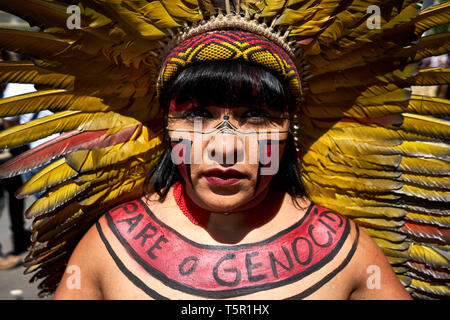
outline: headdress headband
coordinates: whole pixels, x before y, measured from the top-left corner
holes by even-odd
[[[196,35],[183,41],[176,46],[167,57],[162,66],[157,83],[158,92],[169,82],[176,77],[179,72],[190,65],[213,61],[241,61],[261,66],[274,73],[287,83],[290,90],[295,98],[301,97],[301,88],[300,79],[295,64],[286,52],[276,44],[262,37],[252,33],[234,30],[225,30]]]
[[[259,22],[257,17],[250,18],[247,10],[244,17],[237,13],[233,14],[228,5],[225,17],[220,10],[218,16],[213,16],[207,21],[203,20],[199,23],[187,28],[181,33],[165,48],[164,59],[157,83],[158,92],[183,69],[193,64],[211,61],[241,61],[261,66],[274,73],[287,83],[290,90],[295,98],[301,98],[301,81],[295,64],[292,58],[298,53],[299,48],[294,47],[295,42],[287,42],[288,30],[282,36],[280,31],[275,32],[273,27]]]
[[[380,246],[402,282],[415,298],[450,297],[450,260],[448,249],[450,224],[449,199],[449,148],[450,124],[441,118],[450,116],[449,100],[411,94],[410,86],[435,86],[449,84],[450,68],[417,69],[417,65],[423,58],[449,53],[450,33],[446,28],[450,20],[450,1],[426,9],[417,1],[350,0],[346,1],[242,0],[84,0],[76,7],[74,0],[0,0],[0,9],[21,17],[45,32],[0,29],[0,47],[25,54],[36,59],[28,62],[0,62],[0,82],[32,83],[49,89],[0,100],[0,118],[50,109],[55,114],[0,132],[0,148],[22,145],[60,132],[60,136],[0,166],[0,178],[10,177],[48,164],[16,193],[22,197],[39,193],[44,194],[27,209],[26,216],[33,219],[33,242],[24,263],[27,273],[34,273],[32,280],[43,279],[39,286],[42,296],[54,292],[77,243],[98,217],[115,206],[144,195],[147,172],[153,168],[166,148],[162,117],[157,92],[181,70],[191,63],[237,59],[258,64],[285,79],[293,92],[301,93],[298,116],[293,118],[291,131],[299,151],[302,181],[309,198],[316,203],[350,217],[364,228]],[[67,20],[70,9],[75,11]]]

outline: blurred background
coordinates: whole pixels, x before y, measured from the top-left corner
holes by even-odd
[[[6,300],[25,299],[30,300],[39,299],[38,292],[37,283],[28,283],[32,275],[23,275],[25,268],[19,264],[19,265],[9,268],[0,270],[0,300]],[[13,243],[9,210],[8,192],[4,188],[0,188],[0,253],[3,257],[13,250]],[[0,11],[0,28],[37,31],[39,28],[30,28],[28,23],[19,18],[2,11]],[[24,209],[28,208],[34,200],[34,198],[29,198],[24,200]],[[0,88],[2,97],[9,84],[1,84]],[[24,229],[30,230],[31,221],[24,220]],[[20,59],[20,57],[11,55],[15,59]],[[25,254],[20,255],[23,258]]]

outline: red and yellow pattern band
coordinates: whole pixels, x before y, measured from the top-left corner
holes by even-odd
[[[157,83],[158,93],[185,68],[193,64],[202,63],[213,61],[238,61],[261,66],[279,76],[281,80],[287,84],[291,92],[295,98],[301,97],[301,85],[299,75],[296,66],[290,57],[282,48],[270,41],[257,35],[248,32],[232,30],[234,31],[220,31],[210,32],[192,37],[182,42],[172,50],[165,60],[162,66]]]

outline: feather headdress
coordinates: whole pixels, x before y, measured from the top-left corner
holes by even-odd
[[[113,206],[142,195],[146,174],[166,147],[163,137],[162,115],[157,98],[157,81],[163,61],[175,44],[210,30],[221,30],[220,23],[236,22],[234,28],[256,34],[275,43],[293,58],[302,86],[302,99],[292,128],[302,164],[301,173],[308,195],[313,201],[354,219],[380,246],[407,290],[416,298],[445,298],[450,296],[450,212],[447,204],[450,197],[449,122],[441,118],[450,116],[450,101],[443,99],[411,95],[410,85],[440,85],[449,83],[450,71],[446,68],[421,70],[417,67],[423,58],[450,52],[450,33],[422,36],[425,31],[450,22],[450,2],[422,10],[419,1],[337,0],[247,0],[235,1],[189,0],[79,0],[73,14],[80,14],[80,25],[68,29],[68,7],[76,2],[71,0],[0,0],[0,8],[23,18],[43,31],[37,32],[0,29],[0,47],[26,54],[34,60],[27,62],[4,62],[0,64],[0,82],[32,83],[48,88],[37,92],[0,100],[0,117],[50,110],[55,114],[0,132],[0,147],[20,145],[57,133],[62,135],[4,164],[0,169],[0,177],[9,177],[48,164],[17,192],[22,197],[41,192],[45,193],[26,211],[26,216],[33,219],[33,242],[25,263],[27,273],[35,272],[32,280],[43,279],[39,285],[42,295],[51,294],[60,280],[71,253],[79,240],[99,216]]]

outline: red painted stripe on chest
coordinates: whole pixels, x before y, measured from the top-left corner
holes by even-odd
[[[151,274],[164,282],[170,282],[172,287],[189,288],[203,292],[225,292],[229,290],[250,290],[257,287],[268,288],[274,287],[297,280],[320,268],[334,257],[344,242],[349,231],[348,220],[334,212],[314,204],[299,222],[287,229],[264,241],[243,245],[221,246],[202,245],[191,241],[157,219],[141,201],[132,201],[110,211],[106,216],[112,231],[135,259]]]

